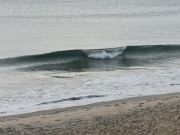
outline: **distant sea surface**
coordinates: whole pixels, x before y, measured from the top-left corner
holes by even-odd
[[[50,109],[61,108],[81,105],[104,101],[140,96],[162,94],[176,92],[180,92],[180,0],[0,0],[0,116],[18,114]]]

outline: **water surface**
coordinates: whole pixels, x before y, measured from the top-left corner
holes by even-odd
[[[0,0],[0,99],[0,116],[7,115],[31,112],[35,111],[87,104],[103,101],[139,96],[179,92],[180,84],[180,45],[180,0],[174,0],[97,0]]]

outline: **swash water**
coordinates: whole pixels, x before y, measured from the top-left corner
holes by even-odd
[[[0,116],[18,114],[50,109],[81,105],[104,101],[140,96],[162,94],[176,92],[180,92],[180,0],[0,0]]]

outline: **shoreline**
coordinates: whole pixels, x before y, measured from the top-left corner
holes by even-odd
[[[54,135],[61,134],[80,134],[90,134],[94,135],[105,134],[144,134],[142,133],[150,134],[154,133],[155,134],[169,135],[176,134],[180,134],[180,92],[176,93],[172,93],[160,95],[145,96],[139,97],[132,97],[132,98],[109,101],[80,106],[75,106],[66,108],[41,111],[23,114],[18,115],[4,116],[0,116],[0,134],[4,135],[8,134],[17,135],[25,134],[38,135],[50,134]],[[168,132],[167,130],[172,131]]]
[[[177,93],[171,93],[155,95],[142,96],[126,98],[124,99],[119,99],[115,100],[105,101],[94,103],[84,105],[74,106],[62,108],[53,109],[43,110],[33,112],[18,114],[4,116],[0,116],[0,121],[2,117],[3,118],[7,118],[22,117],[34,116],[43,114],[47,114],[55,111],[63,112],[72,110],[76,110],[86,108],[97,106],[97,107],[100,106],[107,104],[112,104],[118,102],[116,103],[121,103],[121,102],[123,103],[135,101],[139,101],[143,100],[154,99],[166,97],[180,95],[180,92],[175,92]]]

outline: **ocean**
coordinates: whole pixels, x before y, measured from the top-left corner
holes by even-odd
[[[0,0],[0,116],[13,115],[51,109],[70,107],[100,102],[133,97],[180,92],[180,0]]]

